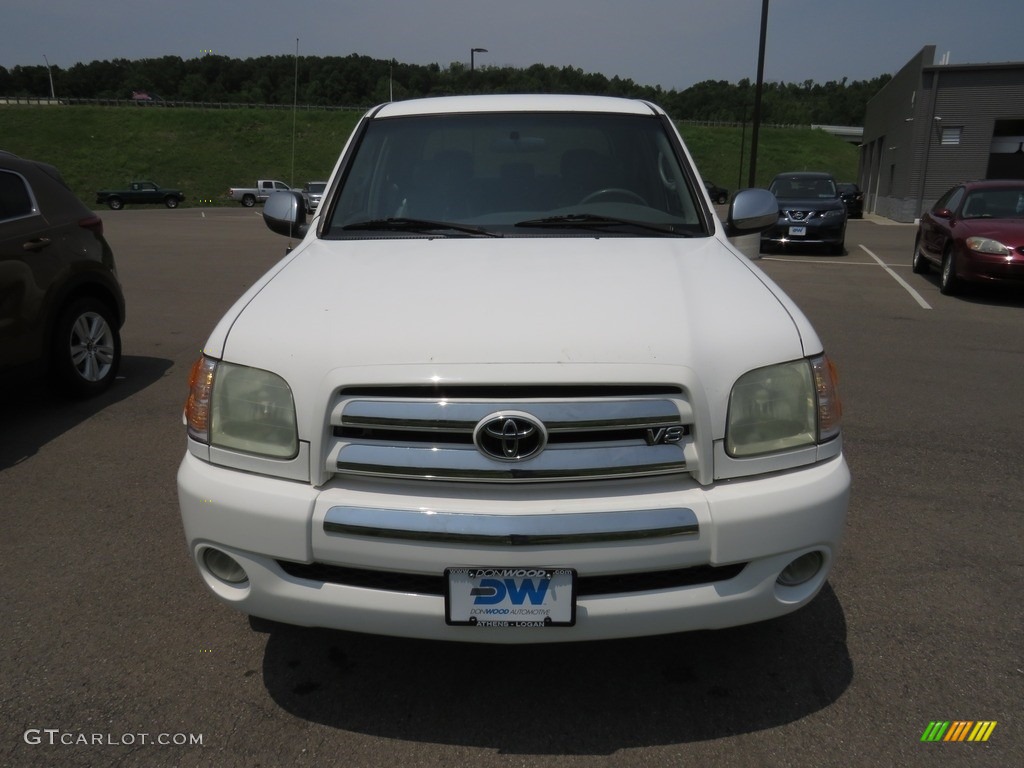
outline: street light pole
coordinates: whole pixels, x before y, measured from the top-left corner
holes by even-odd
[[[51,87],[51,99],[55,99],[55,93],[53,81],[52,74],[48,60],[45,54],[43,56],[47,67],[50,85]]]
[[[489,51],[484,48],[475,47],[471,49],[471,72],[475,71],[474,70],[475,64],[475,53],[486,53]]]
[[[747,104],[744,102],[743,109],[741,136],[740,149],[739,168],[737,184],[737,191],[742,187],[742,178],[744,159],[745,144],[746,140]]]
[[[293,119],[292,142],[292,152],[291,173],[290,186],[294,188],[295,184],[295,166],[296,144],[297,99],[298,73],[299,38],[297,37],[296,42],[294,62],[295,66],[293,100]]]
[[[756,187],[756,172],[758,143],[761,118],[761,109],[766,38],[769,0],[762,0],[762,10],[760,32],[760,41],[756,88],[752,119],[752,133],[748,187]]]

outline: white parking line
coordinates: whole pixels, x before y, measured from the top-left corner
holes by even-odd
[[[870,256],[884,269],[888,272],[890,276],[908,292],[923,309],[933,309],[917,291],[904,280],[869,249],[861,243],[859,247]]]

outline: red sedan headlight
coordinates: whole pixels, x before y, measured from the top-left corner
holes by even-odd
[[[968,237],[965,241],[967,248],[975,252],[994,255],[1012,256],[1012,249],[1001,243],[990,238],[982,237]]]

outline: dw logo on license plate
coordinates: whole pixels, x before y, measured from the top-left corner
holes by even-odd
[[[520,568],[446,568],[446,623],[450,625],[485,627],[534,627],[573,626],[575,622],[575,570],[569,569],[524,567]]]

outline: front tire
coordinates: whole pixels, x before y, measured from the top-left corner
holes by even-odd
[[[940,293],[947,295],[955,295],[961,291],[962,285],[960,279],[956,276],[955,261],[955,256],[951,247],[947,247],[943,258],[940,279]]]
[[[106,303],[92,297],[83,297],[72,302],[64,311],[58,320],[52,345],[52,359],[54,372],[63,389],[72,397],[83,398],[97,395],[110,386],[116,375],[121,360],[121,342],[114,314]]]
[[[179,204],[178,198],[171,196],[167,196],[164,201],[167,208],[172,209],[177,208]]]
[[[921,251],[920,238],[915,241],[915,248],[912,260],[912,271],[917,274],[926,274],[929,270],[929,262],[923,255]]]

